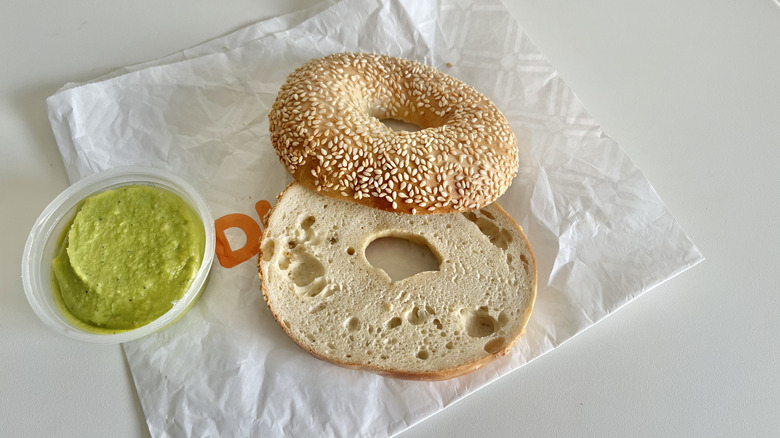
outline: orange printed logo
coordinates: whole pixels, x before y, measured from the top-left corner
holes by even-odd
[[[259,252],[259,242],[262,234],[262,230],[267,226],[265,219],[266,213],[270,210],[271,206],[269,202],[265,200],[261,200],[256,203],[255,208],[262,222],[259,224],[251,217],[245,214],[237,213],[229,214],[221,217],[215,220],[216,244],[215,252],[221,266],[227,268],[231,268],[252,258]],[[237,228],[241,230],[246,237],[246,242],[243,247],[236,249],[232,249],[225,233],[229,228]]]

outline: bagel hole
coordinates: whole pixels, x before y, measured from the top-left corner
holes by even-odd
[[[392,118],[382,118],[384,119],[379,119],[384,125],[396,132],[415,132],[424,129],[419,125],[401,120]]]
[[[410,235],[391,235],[393,236],[380,237],[370,242],[365,251],[366,258],[372,267],[384,271],[390,278],[392,282],[400,281],[422,272],[440,271],[441,259],[433,251],[425,239],[420,236]]]

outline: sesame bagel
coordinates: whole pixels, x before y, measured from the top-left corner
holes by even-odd
[[[448,379],[476,370],[500,356],[507,354],[524,332],[536,299],[537,267],[531,247],[520,226],[496,202],[478,211],[444,215],[401,215],[321,196],[297,183],[292,183],[280,195],[270,213],[260,246],[258,266],[264,298],[273,317],[293,341],[317,357],[338,365],[405,379],[432,380]],[[413,249],[394,254],[380,250],[378,258],[369,258],[370,245],[380,245],[385,238],[394,238],[429,251],[434,264],[409,276],[391,276],[393,266],[418,263]]]
[[[271,139],[282,163],[299,183],[332,198],[343,199],[387,211],[415,214],[464,212],[479,209],[493,202],[507,190],[518,169],[516,138],[505,118],[491,101],[472,87],[429,66],[410,60],[381,55],[360,53],[343,53],[311,60],[293,72],[281,88],[269,114]],[[394,119],[420,126],[420,131],[396,131],[382,123],[383,119]]]

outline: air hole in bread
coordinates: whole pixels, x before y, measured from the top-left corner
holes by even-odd
[[[512,242],[513,238],[511,234],[508,230],[502,228],[500,234],[502,240],[507,243],[507,244]]]
[[[295,284],[300,287],[304,287],[310,284],[316,279],[324,275],[325,271],[323,264],[313,256],[310,254],[303,252],[296,255],[293,266],[289,274],[290,277]]]
[[[500,351],[504,346],[506,342],[503,337],[498,337],[487,342],[484,347],[485,351],[491,354],[494,354]]]
[[[284,256],[279,260],[278,265],[281,270],[286,270],[289,268],[290,262],[290,254],[289,252],[285,252]]]
[[[338,241],[338,236],[334,234],[328,240],[330,244],[336,244]]]
[[[331,349],[336,349],[336,347],[334,343],[332,342],[328,342],[327,345],[328,348]]]
[[[345,324],[346,328],[350,331],[355,331],[359,329],[360,327],[360,320],[356,317],[352,317],[347,320]]]
[[[504,229],[500,228],[493,222],[490,220],[495,219],[493,215],[486,211],[480,211],[486,217],[479,217],[473,212],[466,212],[462,214],[470,221],[476,224],[482,233],[489,238],[491,243],[504,250],[508,249],[508,245],[513,239],[510,232]]]
[[[297,241],[293,239],[293,240],[288,241],[288,246],[290,249],[294,249],[297,245],[298,243]]]
[[[488,237],[491,243],[504,250],[508,247],[508,242],[505,237],[506,233],[502,233],[502,230],[492,222],[483,218],[478,218],[475,223],[479,228],[482,233]]]
[[[423,349],[421,350],[419,350],[417,354],[417,358],[424,360],[426,360],[429,358],[430,354],[427,350]]]
[[[501,327],[504,327],[509,322],[509,318],[505,312],[501,311],[498,316],[498,322]]]
[[[412,310],[407,314],[407,319],[411,324],[415,325],[419,325],[425,322],[426,318],[426,314],[422,311],[415,305]]]
[[[435,319],[434,318],[433,323],[437,330],[442,330],[443,326],[439,319]]]
[[[495,218],[488,210],[484,209],[479,211],[481,213],[488,218],[492,220],[495,220]]]
[[[402,321],[400,317],[394,317],[387,322],[387,327],[388,329],[392,329],[398,327],[402,324]]]
[[[313,282],[306,292],[306,296],[311,297],[315,297],[321,293],[327,285],[327,283],[324,279],[320,278]]]
[[[381,354],[380,357],[380,359],[384,360],[388,359],[388,356],[385,354]]]
[[[274,240],[269,238],[264,243],[264,245],[262,249],[263,259],[266,262],[270,261],[273,256],[273,255],[275,248],[275,244]]]
[[[349,247],[347,250],[347,254],[350,255],[354,255],[355,253],[355,249],[353,247]]]
[[[316,342],[316,338],[311,334],[307,333],[306,335],[305,333],[306,338],[311,342]]]
[[[524,264],[525,269],[526,273],[530,275],[530,266],[529,268],[530,263],[527,257],[523,254],[521,254],[520,257],[521,260]]]
[[[446,343],[445,346],[446,349],[452,349],[453,347],[454,346],[452,341],[450,341]]]
[[[309,310],[309,313],[316,313],[322,310],[326,307],[325,303],[321,303],[317,305]]]
[[[474,312],[468,312],[465,319],[465,323],[466,333],[471,337],[482,337],[489,336],[497,332],[499,326],[498,322],[485,311],[480,309]]]
[[[310,229],[313,224],[314,224],[316,220],[314,216],[307,216],[301,223],[301,227],[305,230],[306,230]]]
[[[340,290],[339,286],[331,284],[329,284],[320,294],[321,297],[324,298],[328,297],[332,295],[338,290]]]
[[[424,237],[417,235],[405,233],[394,233],[376,239],[370,242],[365,250],[366,259],[372,266],[385,272],[394,283],[422,272],[440,271],[441,260],[433,250]]]

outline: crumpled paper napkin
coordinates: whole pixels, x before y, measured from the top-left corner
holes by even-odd
[[[266,115],[288,73],[311,58],[342,51],[369,51],[422,60],[470,84],[491,98],[508,118],[519,139],[521,162],[519,175],[499,202],[523,226],[535,251],[539,274],[538,298],[526,333],[510,354],[469,375],[443,382],[411,382],[337,367],[315,359],[294,344],[276,325],[261,296],[254,257],[229,269],[215,262],[210,282],[198,304],[180,321],[160,333],[123,345],[152,436],[382,436],[396,434],[561,344],[638,296],[703,259],[648,182],[615,141],[608,137],[499,1],[439,0],[342,0],[249,26],[232,34],[158,60],[125,68],[85,84],[69,84],[48,99],[50,121],[71,182],[98,171],[125,165],[146,165],[170,170],[190,181],[206,198],[216,219],[238,214],[260,226],[263,201],[271,202],[291,180],[271,148]],[[248,237],[233,227],[225,231],[231,248],[240,248]]]

